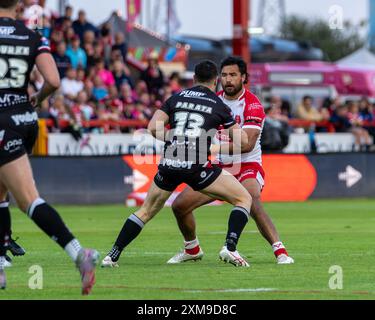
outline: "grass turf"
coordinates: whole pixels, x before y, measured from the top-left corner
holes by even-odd
[[[375,299],[374,271],[375,257],[373,240],[375,236],[375,200],[337,200],[332,201],[312,201],[304,203],[280,203],[266,204],[266,208],[270,214],[290,254],[297,262],[293,265],[280,266],[276,264],[271,248],[260,235],[253,221],[249,223],[240,241],[239,250],[251,263],[251,268],[238,268],[219,262],[218,254],[225,237],[229,206],[200,208],[196,213],[199,238],[206,257],[200,262],[177,265],[166,265],[166,261],[182,247],[182,240],[170,209],[166,208],[145,228],[140,236],[129,246],[120,259],[120,269],[97,269],[97,282],[92,295],[82,299],[216,299],[220,300],[287,299]],[[19,242],[28,251],[25,257],[14,258],[14,266],[7,270],[8,289],[0,292],[0,299],[81,299],[79,275],[66,254],[36,228],[26,217],[12,209],[14,236],[20,236]],[[119,206],[98,206],[94,207],[57,207],[67,224],[84,246],[96,247],[103,257],[107,253],[126,219],[133,210]],[[28,269],[35,264],[43,267],[43,290],[31,290],[28,285],[31,274]],[[331,290],[328,285],[331,275],[328,270],[333,264],[343,268],[343,290]]]

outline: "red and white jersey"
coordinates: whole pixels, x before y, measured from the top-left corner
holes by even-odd
[[[222,91],[217,94],[222,99],[225,104],[229,106],[237,123],[244,129],[249,128],[259,130],[261,133],[264,127],[265,115],[264,109],[259,99],[246,88],[243,93],[237,100],[229,100],[225,98],[225,93]],[[262,154],[260,142],[261,140],[261,134],[260,134],[255,146],[251,152],[240,155],[228,156],[230,155],[219,155],[218,160],[223,164],[256,162],[257,163],[262,164]],[[219,134],[219,140],[228,142],[229,137],[224,136],[222,130]]]

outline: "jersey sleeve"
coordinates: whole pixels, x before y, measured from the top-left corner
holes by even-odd
[[[51,53],[51,50],[49,40],[38,33],[36,33],[36,46],[37,44],[36,52],[36,56],[43,53]]]
[[[252,100],[247,103],[245,108],[244,115],[244,123],[243,128],[246,129],[246,128],[262,130],[262,129],[266,115],[265,114],[264,109],[261,103],[258,98],[254,97]]]
[[[233,114],[231,110],[228,106],[223,103],[222,106],[220,114],[221,119],[222,123],[219,124],[225,128],[223,129],[227,129],[231,127],[236,124],[236,122],[233,117]]]

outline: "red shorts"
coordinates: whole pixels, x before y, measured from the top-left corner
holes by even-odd
[[[228,165],[220,164],[218,165],[223,169],[224,169],[230,173],[241,183],[248,179],[256,179],[260,185],[263,190],[265,183],[265,173],[262,167],[259,163],[255,162],[251,162],[251,163],[232,164]]]

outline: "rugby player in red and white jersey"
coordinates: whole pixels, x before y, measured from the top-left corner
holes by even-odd
[[[261,193],[264,186],[265,173],[262,167],[262,152],[260,143],[265,117],[263,106],[257,97],[244,87],[248,81],[247,64],[243,59],[236,57],[229,57],[222,62],[221,69],[221,80],[223,91],[218,93],[220,97],[231,109],[236,120],[248,134],[249,145],[241,151],[241,155],[228,156],[228,152],[222,152],[224,148],[228,147],[230,142],[225,133],[221,132],[219,136],[221,150],[218,155],[219,165],[237,178],[248,191],[253,199],[251,214],[261,234],[271,245],[278,264],[291,264],[295,261],[289,256],[284,245],[281,241],[275,226],[261,203]],[[172,207],[180,229],[184,237],[184,250],[178,253],[167,262],[173,264],[194,260],[200,260],[203,256],[196,233],[196,226],[193,211],[199,207],[212,201],[209,197],[193,191],[189,186],[175,200]],[[243,266],[242,262],[235,260],[226,260],[237,266]]]

